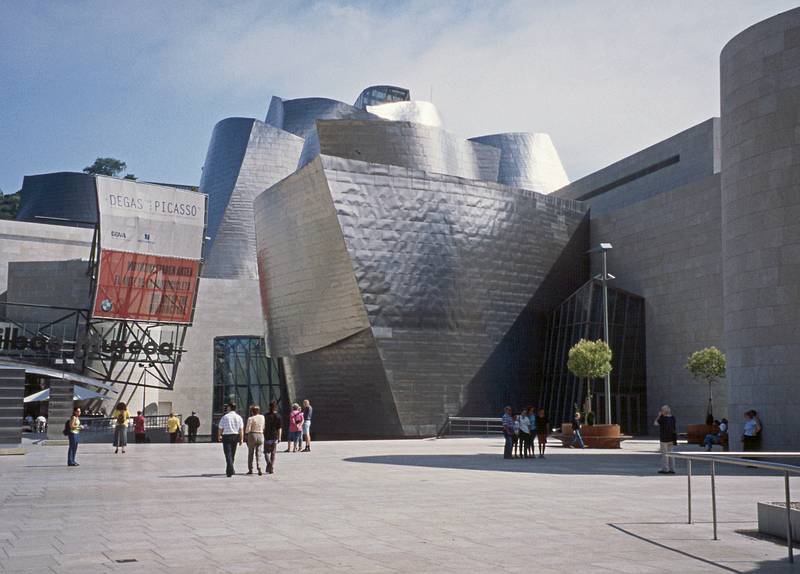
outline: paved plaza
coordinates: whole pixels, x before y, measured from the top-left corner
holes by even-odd
[[[444,439],[315,443],[313,453],[279,454],[276,476],[225,476],[220,444],[130,445],[127,455],[114,455],[110,445],[81,444],[78,469],[65,466],[66,447],[30,446],[27,455],[0,457],[0,572],[26,573],[79,572],[301,573],[334,572],[536,572],[783,572],[791,571],[783,544],[756,535],[756,500],[781,500],[783,478],[749,469],[723,470],[718,480],[720,541],[712,541],[708,471],[696,463],[695,502],[696,525],[686,525],[686,476],[665,476],[657,474],[656,442],[631,442],[621,451],[582,451],[554,448],[545,460],[502,460],[499,438]],[[237,472],[246,472],[246,449],[238,455]]]

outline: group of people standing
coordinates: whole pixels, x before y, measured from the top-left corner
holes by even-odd
[[[533,406],[523,409],[520,413],[515,415],[511,406],[506,406],[502,418],[502,429],[505,440],[504,459],[521,458],[536,458],[533,441],[535,436],[538,442],[539,458],[544,458],[548,435],[550,434],[550,423],[543,408],[537,409]]]
[[[283,420],[278,411],[277,401],[271,401],[267,415],[262,415],[259,406],[254,405],[249,408],[249,414],[246,423],[236,411],[236,405],[230,402],[226,408],[226,412],[220,420],[218,426],[218,440],[222,442],[226,465],[226,476],[230,478],[236,473],[234,465],[237,447],[247,441],[248,451],[248,474],[253,474],[254,461],[258,476],[263,475],[261,464],[262,451],[266,461],[266,474],[274,474],[277,445],[281,442]],[[286,452],[311,452],[311,437],[310,433],[313,410],[309,401],[305,399],[302,410],[296,402],[292,406],[292,410],[289,416],[289,440]],[[301,450],[301,445],[304,440],[306,446]]]

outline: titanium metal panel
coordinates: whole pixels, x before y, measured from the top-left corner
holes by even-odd
[[[501,151],[497,182],[507,185],[547,194],[568,184],[568,179],[557,152],[549,135],[541,133],[503,133],[473,138],[468,140],[494,147]]]
[[[396,438],[404,435],[397,408],[379,352],[370,329],[366,329],[354,335],[327,347],[307,353],[288,357],[284,359],[288,393],[292,399],[298,402],[304,398],[310,398],[314,406],[314,427],[326,436],[343,438],[386,437]]]
[[[464,140],[442,129],[408,122],[347,120],[322,120],[317,123],[320,154],[397,166],[473,179],[497,181],[501,152],[496,148]]]
[[[266,118],[266,123],[306,139],[315,128],[316,121],[322,119],[377,119],[376,117],[363,110],[340,101],[326,98],[304,98],[289,100],[273,97]]]
[[[322,156],[258,197],[258,240],[273,251],[258,249],[266,320],[280,325],[281,329],[270,328],[273,354],[287,341],[296,346],[286,359],[290,393],[297,398],[337,395],[327,400],[341,410],[346,402],[378,393],[367,405],[377,423],[364,426],[356,416],[331,419],[332,428],[317,420],[319,430],[361,437],[376,434],[416,436],[434,434],[447,415],[500,408],[510,397],[531,392],[540,314],[561,300],[558,294],[575,288],[586,280],[585,251],[589,242],[583,205],[493,183],[343,158]],[[344,291],[348,306],[317,302],[326,292],[330,262],[347,266],[329,286],[335,290],[352,281]],[[325,344],[318,325],[328,322],[356,329],[366,317],[368,329],[359,329],[355,335]],[[327,313],[325,321],[314,320],[315,313]],[[329,231],[340,236],[321,241]],[[354,311],[360,319],[349,326]],[[303,345],[313,351],[297,353]],[[325,209],[310,207],[317,202]]]
[[[436,108],[432,103],[423,101],[400,101],[398,102],[393,102],[367,106],[367,111],[383,119],[393,121],[405,121],[439,128],[443,127],[443,122]]]
[[[89,174],[69,172],[59,172],[47,174],[24,176],[21,193],[21,207],[17,217],[17,221],[23,221],[80,227],[92,227],[97,220],[97,200],[94,176]],[[40,220],[36,216],[42,216],[66,219],[73,221]],[[86,225],[75,222],[90,222]]]
[[[369,327],[365,309],[360,297],[320,158],[262,193],[255,201],[255,219],[262,306],[266,311],[268,349],[271,356],[288,356],[313,351],[348,337]]]
[[[215,128],[209,148],[200,185],[201,192],[209,194],[209,235],[212,239],[209,245],[203,272],[204,277],[253,279],[257,277],[255,234],[253,219],[253,201],[261,191],[292,173],[296,167],[303,144],[303,139],[254,119],[230,118],[220,122]]]
[[[199,189],[208,196],[207,234],[213,242],[219,230],[226,207],[234,190],[244,156],[246,152],[255,119],[249,118],[227,118],[214,125],[203,167]]]

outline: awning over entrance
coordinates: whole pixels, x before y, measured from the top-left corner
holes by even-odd
[[[114,398],[96,392],[77,385],[73,386],[73,400],[86,400],[98,398],[101,399],[109,399]],[[50,397],[50,389],[45,389],[43,390],[28,396],[24,398],[24,403],[48,401]]]
[[[111,385],[94,378],[79,374],[41,366],[7,360],[7,358],[0,361],[0,367],[15,368],[23,368],[29,374],[62,379],[82,385],[106,390],[116,394],[116,389]]]

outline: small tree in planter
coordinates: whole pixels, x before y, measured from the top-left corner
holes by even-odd
[[[690,355],[685,366],[694,378],[708,384],[708,402],[706,424],[710,425],[714,422],[713,411],[713,384],[720,378],[726,377],[726,359],[724,354],[718,349],[713,346],[696,351]]]
[[[602,378],[611,372],[611,366],[612,352],[609,346],[602,340],[593,341],[582,339],[569,350],[567,366],[569,371],[579,379],[593,379]],[[594,419],[593,413],[589,411],[586,416],[587,422],[592,424]],[[591,409],[591,401],[588,405]]]

